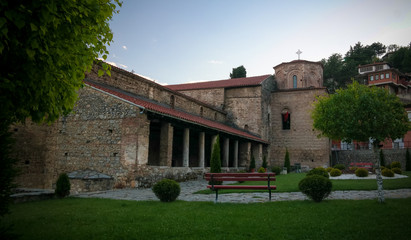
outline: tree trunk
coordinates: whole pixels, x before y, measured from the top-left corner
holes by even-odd
[[[373,148],[375,159],[375,166],[376,176],[378,191],[378,202],[380,203],[384,203],[385,201],[384,196],[383,185],[383,181],[381,173],[381,169],[379,155],[379,151],[380,147],[379,145],[379,141],[375,140],[373,143]]]

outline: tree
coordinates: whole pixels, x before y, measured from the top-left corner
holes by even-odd
[[[219,136],[217,136],[216,140],[213,146],[212,151],[210,162],[210,173],[221,173],[221,162],[220,149],[220,145]],[[221,181],[214,181],[214,185],[218,185],[221,184]],[[213,183],[212,184],[211,180],[209,184],[212,185]]]
[[[232,73],[230,73],[230,77],[231,79],[236,78],[242,78],[246,77],[246,70],[242,64],[241,66],[232,69]]]
[[[314,108],[312,114],[314,128],[321,132],[320,136],[325,136],[334,139],[338,139],[346,142],[350,142],[354,140],[363,142],[371,140],[374,151],[378,190],[378,198],[379,202],[384,202],[384,198],[379,157],[380,142],[388,138],[395,139],[403,137],[409,128],[408,117],[403,105],[397,96],[382,88],[370,87],[354,82],[344,90],[338,89],[335,94],[328,96],[319,96],[314,104]]]
[[[342,87],[346,85],[345,82],[346,80],[344,75],[343,72],[344,61],[342,55],[336,53],[331,55],[328,59],[322,59],[323,68],[323,72],[324,84],[323,84],[329,91],[331,93],[335,92],[335,89]]]
[[[85,72],[91,70],[94,61],[99,57],[106,59],[108,52],[105,46],[112,41],[113,35],[109,26],[109,21],[116,12],[116,7],[122,4],[117,0],[99,0],[79,1],[61,0],[57,1],[37,0],[22,0],[20,1],[0,1],[0,142],[2,146],[9,139],[8,130],[10,125],[14,123],[23,122],[28,118],[37,123],[50,123],[56,120],[60,115],[67,114],[72,110],[77,98],[77,90],[82,87]],[[103,69],[100,69],[99,74],[109,73],[108,64],[103,64]],[[1,152],[0,161],[8,158],[7,153]],[[7,170],[2,167],[0,175]],[[1,187],[10,185],[2,183]],[[2,193],[8,190],[0,189]]]
[[[397,68],[400,72],[407,73],[411,73],[411,47],[401,47],[396,51],[391,54],[388,59],[388,63],[395,68]]]

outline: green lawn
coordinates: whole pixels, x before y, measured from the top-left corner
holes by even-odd
[[[359,180],[331,180],[333,185],[333,191],[344,190],[377,190],[377,184],[375,179],[364,179]],[[293,173],[285,175],[278,175],[275,182],[273,184],[277,186],[277,190],[274,192],[299,192],[298,185],[299,181],[305,177],[306,173]],[[408,175],[408,178],[394,179],[384,179],[383,184],[384,189],[388,190],[396,189],[411,188],[411,172],[403,172],[403,175]],[[264,190],[219,190],[219,193],[225,194],[223,193],[246,192],[251,192],[266,191]],[[265,185],[267,182],[244,182],[243,185]],[[209,194],[214,193],[210,190],[206,189],[198,192],[196,192],[202,194]]]
[[[169,203],[164,203],[155,201],[147,202],[101,199],[87,199],[69,198],[17,204],[11,206],[12,214],[6,216],[5,221],[14,225],[14,233],[20,235],[20,239],[60,239],[165,239],[351,239],[411,239],[411,229],[408,225],[411,221],[411,199],[388,199],[385,204],[379,204],[374,200],[326,200],[320,203],[309,201],[292,201],[249,204],[239,204],[199,202],[186,202],[180,201]]]

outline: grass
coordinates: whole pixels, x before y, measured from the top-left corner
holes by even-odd
[[[145,202],[103,199],[85,199],[69,198],[17,204],[11,206],[12,214],[6,216],[5,220],[14,226],[13,232],[19,235],[21,240],[28,239],[32,240],[39,239],[121,239],[374,239],[411,239],[411,229],[409,225],[411,218],[411,199],[388,199],[385,204],[379,204],[373,200],[327,200],[320,203],[309,201],[292,201],[251,204],[239,204],[177,201],[170,203],[164,203],[157,201]]]
[[[333,191],[346,190],[377,190],[377,184],[375,179],[363,179],[359,180],[331,180],[333,185]],[[298,183],[305,177],[306,173],[292,173],[285,175],[278,175],[275,182],[273,184],[277,186],[277,190],[274,192],[299,192]],[[383,186],[385,190],[401,189],[406,188],[411,188],[411,172],[403,172],[403,175],[407,175],[409,178],[391,179],[383,179]],[[248,192],[266,192],[266,190],[219,190],[219,194],[229,193]],[[267,182],[245,182],[241,185],[265,185]],[[196,192],[196,193],[203,194],[210,194],[215,192],[208,189],[207,189]]]

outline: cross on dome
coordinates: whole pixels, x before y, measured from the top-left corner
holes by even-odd
[[[302,52],[299,48],[298,51],[296,53],[298,56],[298,60],[300,60],[300,56]]]

